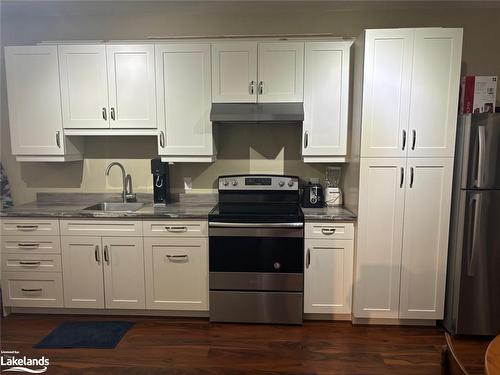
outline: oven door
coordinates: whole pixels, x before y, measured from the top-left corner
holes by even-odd
[[[209,232],[209,256],[210,290],[242,290],[265,291],[303,291],[304,248],[303,223],[296,223],[238,224],[210,223]]]

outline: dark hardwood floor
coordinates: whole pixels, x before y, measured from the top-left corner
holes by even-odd
[[[384,374],[427,375],[440,374],[440,351],[445,339],[442,329],[425,327],[354,326],[349,322],[307,322],[302,326],[255,325],[235,324],[210,324],[206,319],[188,318],[80,316],[15,314],[1,320],[1,350],[17,350],[22,355],[39,357],[43,354],[51,360],[48,374],[271,374],[362,374],[371,375]],[[34,345],[64,320],[104,320],[109,319],[134,321],[135,325],[125,336],[115,349],[32,349]],[[483,374],[482,361],[487,342],[483,340],[470,340],[462,347],[468,358],[468,368],[472,374]],[[457,344],[457,352],[462,348]]]

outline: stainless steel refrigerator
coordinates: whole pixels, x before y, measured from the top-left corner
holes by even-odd
[[[460,116],[458,125],[453,186],[452,207],[447,276],[447,288],[444,324],[447,330],[454,334],[485,335],[495,335],[500,333],[500,113],[493,114],[480,114]]]

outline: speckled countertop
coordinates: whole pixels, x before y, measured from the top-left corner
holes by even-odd
[[[138,194],[138,202],[144,202],[144,206],[137,211],[129,212],[108,212],[85,210],[85,208],[102,201],[119,201],[119,195],[113,194],[80,194],[66,193],[62,194],[40,193],[37,197],[37,201],[13,207],[0,212],[0,216],[15,217],[46,217],[69,218],[166,218],[173,219],[178,218],[205,219],[216,203],[216,195],[210,194],[186,194],[176,198],[176,201],[165,206],[153,206],[151,202],[151,196],[147,194]],[[322,220],[341,221],[356,221],[356,215],[342,207],[325,207],[323,208],[302,208],[305,220],[318,221]]]

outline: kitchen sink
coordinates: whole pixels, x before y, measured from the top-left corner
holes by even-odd
[[[134,203],[112,202],[102,202],[85,208],[84,210],[94,211],[113,212],[132,212],[136,211],[144,206],[144,203]]]

